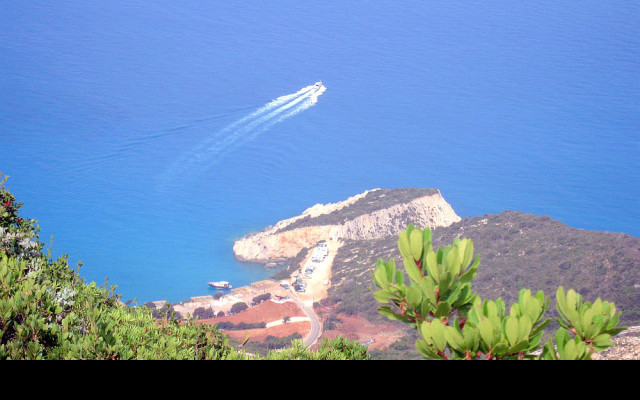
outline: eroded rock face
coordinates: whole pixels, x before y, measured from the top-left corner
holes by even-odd
[[[398,234],[410,223],[422,227],[442,227],[460,221],[460,218],[445,200],[437,189],[374,189],[337,203],[323,205],[319,204],[308,209],[299,216],[282,221],[259,232],[248,235],[236,241],[233,249],[236,257],[242,261],[260,262],[264,263],[277,258],[293,258],[301,249],[313,247],[321,240],[334,241],[344,239],[375,239]]]

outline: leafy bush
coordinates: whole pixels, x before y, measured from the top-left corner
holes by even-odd
[[[230,313],[233,314],[237,314],[244,311],[248,309],[248,305],[246,303],[242,302],[238,302],[238,303],[233,304],[230,310]]]
[[[567,294],[562,287],[558,288],[556,296],[560,327],[555,336],[555,346],[551,337],[545,345],[541,346],[543,331],[551,319],[543,319],[551,300],[540,291],[533,295],[530,290],[522,289],[519,294],[518,302],[512,305],[508,315],[503,300],[482,300],[471,288],[471,282],[478,272],[479,258],[474,256],[473,242],[469,239],[455,239],[453,244],[433,251],[431,230],[414,228],[411,224],[399,236],[398,245],[409,280],[406,285],[404,273],[397,269],[393,258],[388,261],[378,260],[372,279],[379,290],[374,293],[375,300],[386,305],[379,306],[379,313],[393,320],[401,321],[412,326],[420,332],[422,338],[416,342],[416,348],[426,359],[589,359],[594,352],[604,350],[612,345],[610,338],[625,329],[617,327],[620,315],[613,304],[599,299],[593,303],[583,302],[581,296],[571,289]]]
[[[226,293],[220,292],[217,293],[213,296],[214,300],[218,300],[222,298],[225,294]]]
[[[197,318],[201,320],[215,318],[215,313],[212,309],[212,308],[199,307],[194,310],[193,315],[194,318]]]
[[[241,322],[237,324],[228,321],[224,321],[216,324],[217,328],[225,331],[242,330],[260,329],[266,327],[266,323],[263,322],[259,323],[249,323]]]
[[[259,304],[271,298],[271,293],[266,293],[257,296],[252,299],[252,303],[255,304]]]
[[[226,337],[211,326],[199,326],[190,321],[182,325],[167,309],[164,319],[159,325],[148,307],[130,308],[122,304],[115,292],[115,287],[98,287],[95,283],[85,284],[76,271],[69,269],[67,255],[53,260],[50,255],[42,253],[43,244],[39,242],[37,235],[38,230],[33,220],[26,221],[17,215],[21,206],[4,187],[5,179],[0,179],[0,296],[0,359],[219,359],[244,357],[229,346]]]
[[[75,273],[71,274],[65,257],[53,261],[46,258],[26,260],[19,260],[0,251],[0,359],[216,359],[234,357],[234,351],[227,344],[226,339],[219,331],[207,326],[198,326],[190,322],[181,326],[176,319],[167,319],[159,326],[147,307],[130,308],[120,304],[114,292],[115,288],[99,288],[94,283],[85,285]],[[68,279],[58,279],[64,275]]]
[[[337,315],[331,315],[324,321],[323,325],[323,329],[326,331],[334,330],[337,329],[339,324],[343,321],[336,316]]]
[[[331,340],[324,338],[317,351],[313,352],[304,346],[301,340],[294,340],[291,344],[290,348],[277,352],[270,352],[267,357],[268,360],[371,360],[367,353],[367,348],[356,341],[350,341],[342,337]],[[289,338],[284,339],[289,341]]]

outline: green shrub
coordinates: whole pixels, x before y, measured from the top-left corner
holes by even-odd
[[[259,304],[271,298],[271,293],[266,293],[264,294],[263,294],[256,296],[252,299],[252,303],[255,304]]]
[[[159,324],[147,307],[126,307],[115,293],[115,287],[98,287],[95,283],[85,284],[76,271],[69,268],[68,257],[62,256],[55,260],[41,251],[43,246],[38,239],[35,221],[21,219],[18,214],[22,205],[4,188],[5,179],[0,177],[0,359],[219,359],[244,357],[227,344],[227,338],[211,326],[197,325],[191,321],[181,324],[168,310]]]
[[[198,318],[200,320],[210,319],[215,318],[215,313],[212,309],[212,308],[199,307],[194,310],[193,315],[194,318]]]
[[[238,302],[238,303],[233,304],[230,310],[230,313],[233,314],[237,314],[242,312],[248,309],[248,305],[246,303],[242,302]]]
[[[350,341],[342,337],[339,337],[331,340],[324,338],[317,351],[311,351],[298,339],[290,343],[291,347],[278,352],[270,351],[267,357],[268,360],[369,360],[370,358],[367,353],[367,348],[356,341]],[[285,339],[290,341],[290,337]]]
[[[237,324],[228,321],[224,321],[216,324],[217,328],[224,331],[244,330],[261,329],[266,327],[266,323],[262,322],[253,323],[249,323],[241,322]]]
[[[477,273],[480,257],[474,255],[473,242],[469,239],[455,239],[452,245],[434,250],[432,244],[432,233],[430,229],[421,230],[410,225],[399,235],[398,247],[403,258],[408,284],[402,271],[397,269],[394,260],[379,260],[373,273],[373,280],[378,289],[374,294],[375,300],[386,305],[378,307],[379,313],[393,320],[401,321],[414,327],[422,336],[416,343],[416,348],[424,357],[432,359],[589,359],[594,352],[601,351],[612,345],[610,338],[625,329],[616,327],[620,316],[614,304],[597,299],[594,303],[583,302],[581,296],[571,289],[567,294],[562,287],[558,288],[556,297],[560,328],[553,339],[541,346],[543,331],[551,320],[543,318],[551,300],[540,291],[533,295],[530,290],[521,289],[517,302],[511,306],[507,315],[505,303],[501,300],[482,300],[471,288],[471,282]]]

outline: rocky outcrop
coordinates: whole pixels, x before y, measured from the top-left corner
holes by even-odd
[[[437,189],[374,189],[337,203],[313,206],[305,211],[299,216],[280,222],[259,232],[248,235],[236,241],[233,250],[238,260],[264,263],[274,259],[295,257],[301,249],[313,247],[321,240],[325,241],[376,239],[399,234],[410,222],[417,226],[434,228],[448,225],[461,220]]]

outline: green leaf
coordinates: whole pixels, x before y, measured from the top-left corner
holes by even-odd
[[[427,227],[427,228],[424,229],[423,234],[423,254],[429,251],[432,251],[432,247],[431,244],[433,235],[431,229]]]
[[[399,235],[398,242],[398,247],[403,257],[409,257],[411,253],[411,248],[407,234],[406,230]]]
[[[567,308],[567,304],[565,292],[563,287],[559,286],[556,293],[556,306],[560,314],[564,314],[566,312]]]
[[[506,343],[502,342],[494,345],[492,349],[492,353],[496,356],[501,356],[505,354],[509,351],[509,347]]]
[[[396,313],[392,311],[390,307],[388,306],[382,306],[378,308],[379,315],[380,314],[392,320],[402,321],[406,321],[407,319]]]
[[[423,340],[418,340],[416,343],[416,349],[425,357],[431,359],[441,359],[442,357],[435,353],[427,343]]]
[[[474,245],[472,240],[468,239],[465,239],[466,243],[464,250],[462,265],[463,268],[465,268],[469,265],[473,258],[474,249]]]
[[[593,345],[601,349],[605,349],[609,347],[613,346],[613,344],[610,339],[611,339],[611,335],[607,334],[602,334],[598,336],[593,340]]]
[[[465,342],[465,347],[472,352],[476,352],[479,344],[480,338],[478,331],[469,324],[464,327],[463,334]]]
[[[449,289],[454,279],[453,275],[449,271],[445,271],[440,278],[440,281],[438,285],[439,291],[442,297]]]
[[[437,303],[437,298],[435,292],[435,286],[433,280],[430,276],[426,276],[420,281],[420,285],[425,295],[431,304],[435,306]]]
[[[423,243],[423,236],[422,232],[418,229],[411,230],[410,239],[410,247],[412,256],[416,260],[420,259],[422,255]]]
[[[432,339],[434,344],[439,351],[444,351],[446,347],[447,342],[445,336],[445,326],[440,320],[436,319],[428,323],[423,323],[423,327],[428,325],[428,331],[429,335]]]
[[[527,340],[523,340],[518,342],[507,350],[509,354],[513,354],[518,353],[524,350],[526,350],[529,345],[529,343]]]
[[[493,326],[488,318],[482,318],[479,323],[478,326],[481,338],[487,347],[490,349],[493,347]]]
[[[560,352],[560,359],[563,360],[576,360],[578,357],[579,352],[577,348],[576,343],[574,340],[570,340],[570,341],[566,343],[564,348],[562,352]]]
[[[518,320],[514,317],[510,316],[506,318],[505,325],[505,335],[507,339],[510,346],[514,346],[518,341]]]
[[[386,289],[389,285],[389,281],[385,263],[383,262],[381,263],[379,262],[376,268],[374,275],[374,279],[377,286],[381,288]]]
[[[427,268],[429,276],[433,278],[436,283],[438,283],[440,279],[438,267],[438,263],[436,253],[430,251],[427,255],[426,260]]]
[[[555,336],[556,344],[558,349],[558,353],[562,353],[566,344],[567,343],[571,340],[569,335],[567,331],[566,330],[561,328],[557,331]]]
[[[533,326],[531,320],[528,315],[524,315],[518,319],[518,340],[525,340],[529,338]]]
[[[449,315],[451,311],[451,307],[450,303],[444,301],[439,303],[435,311],[434,312],[434,316],[437,318],[441,318],[445,317]]]
[[[472,265],[468,270],[461,275],[459,281],[462,283],[467,283],[471,281],[477,275],[479,262],[480,262],[479,256],[476,256]]]
[[[465,340],[462,334],[460,334],[454,327],[448,326],[445,329],[445,338],[452,348],[460,352],[464,352],[467,348]]]
[[[566,301],[567,307],[567,311],[571,311],[579,309],[578,308],[578,304],[580,301],[579,297],[580,297],[572,288],[567,294]]]
[[[459,254],[457,250],[453,251],[449,251],[445,259],[445,262],[446,270],[451,271],[453,271],[457,269],[456,275],[458,275],[459,271],[459,264]]]
[[[374,293],[374,296],[375,300],[381,303],[388,303],[389,300],[396,297],[394,294],[386,291],[378,291]]]
[[[400,286],[404,286],[404,276],[400,270],[396,270],[396,283]]]
[[[390,259],[388,263],[385,264],[385,269],[387,273],[387,277],[389,282],[392,283],[395,275],[396,275],[396,267],[394,259]]]
[[[408,288],[406,296],[407,302],[415,309],[419,307],[421,302],[422,302],[423,295],[422,291],[419,287],[415,286],[412,286]]]
[[[484,302],[483,307],[483,312],[485,316],[490,317],[494,316],[498,316],[498,308],[496,304],[496,302],[488,300]]]
[[[409,257],[405,257],[404,260],[404,266],[410,279],[411,280],[416,283],[420,283],[422,279],[422,275],[413,258]]]

